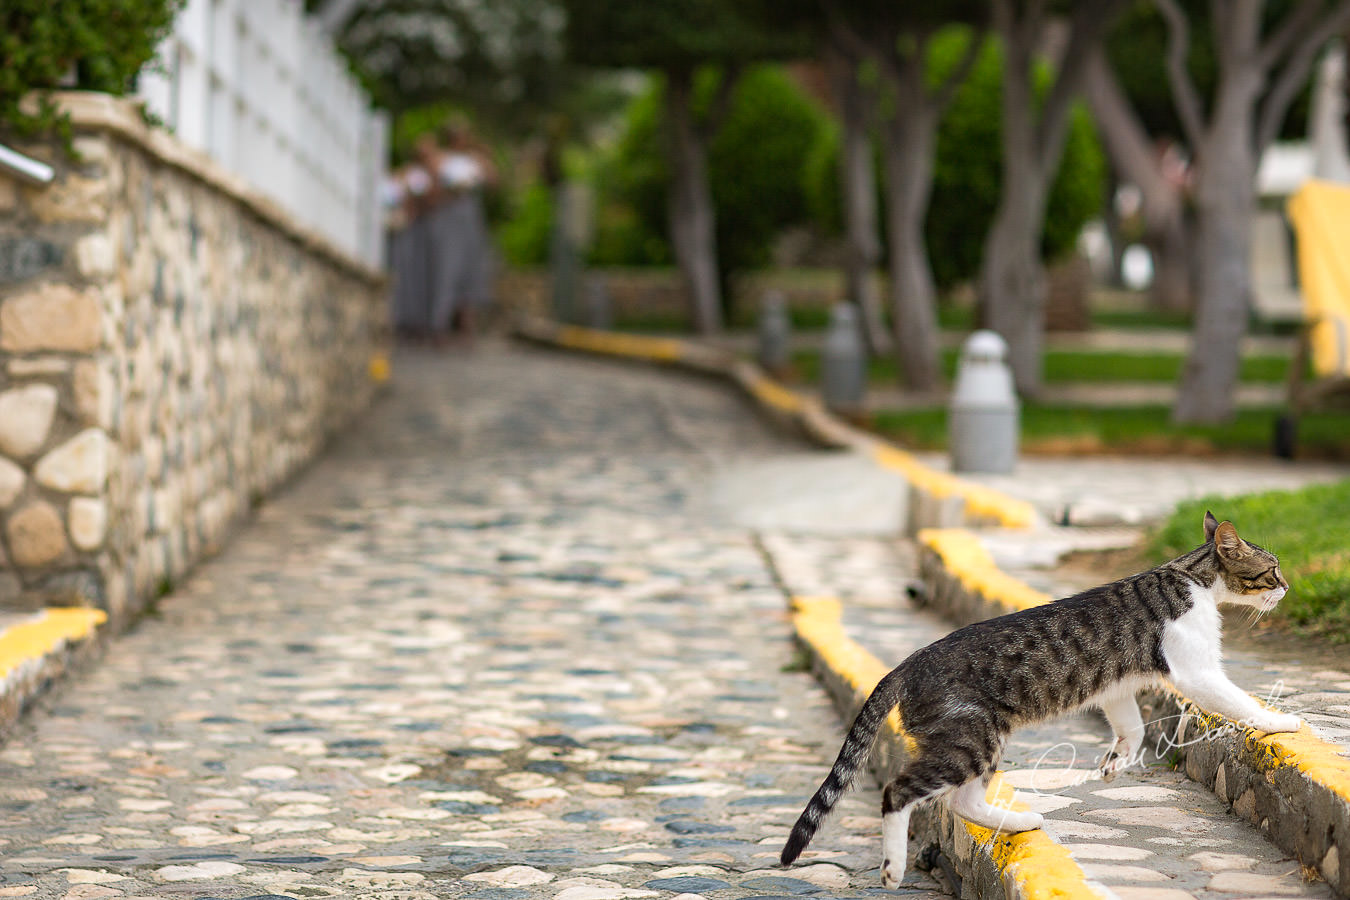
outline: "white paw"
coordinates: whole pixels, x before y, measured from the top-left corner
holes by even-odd
[[[889,859],[884,859],[881,869],[881,879],[884,888],[892,890],[897,889],[900,885],[904,874],[903,863],[896,865]]]
[[[1303,723],[1296,715],[1269,712],[1254,720],[1251,724],[1256,730],[1268,733],[1297,732]]]
[[[1044,819],[1040,813],[1025,811],[1009,811],[1003,813],[1000,819],[998,831],[1005,833],[1015,833],[1038,829],[1043,825]]]

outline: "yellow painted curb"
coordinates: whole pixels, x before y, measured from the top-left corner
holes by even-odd
[[[976,535],[964,529],[924,529],[917,535],[921,545],[933,551],[962,585],[1009,612],[1018,611],[1053,601],[1052,597],[1001,571]],[[1298,732],[1267,734],[1248,729],[1244,736],[1244,745],[1255,753],[1258,766],[1268,772],[1280,768],[1293,768],[1345,801],[1350,802],[1350,761],[1342,753],[1342,749],[1319,738],[1305,724]],[[1225,717],[1205,711],[1169,686],[1167,690],[1189,710],[1204,732],[1232,728],[1233,723]]]
[[[681,360],[681,342],[675,339],[657,338],[591,329],[568,325],[564,325],[557,328],[557,341],[564,346],[575,349],[611,355],[673,363]]]
[[[765,375],[756,372],[747,376],[744,382],[747,390],[759,401],[783,413],[798,414],[803,410],[805,404],[801,396]]]
[[[107,616],[102,610],[82,608],[51,608],[42,612],[32,621],[12,626],[0,633],[0,682],[26,664],[40,660],[66,642],[82,640],[91,635],[96,627],[106,622]]]
[[[1067,849],[1040,830],[997,836],[992,830],[960,820],[974,844],[986,847],[1010,895],[1035,900],[1052,900],[1102,896],[1102,892],[1089,882],[1086,875]],[[889,670],[881,661],[845,633],[842,624],[842,603],[834,597],[801,597],[791,598],[791,617],[798,639],[818,657],[821,663],[862,697],[866,697]],[[1027,805],[1014,800],[1014,789],[996,774],[987,795],[993,804],[1023,811]],[[899,709],[892,711],[886,726],[892,736],[901,739],[910,753],[913,748],[912,738],[904,733]]]
[[[1035,590],[1024,582],[1002,571],[976,535],[965,529],[951,528],[947,529],[922,529],[917,536],[919,543],[931,550],[942,560],[944,566],[967,588],[1002,606],[1009,612],[1019,611],[1052,602],[1054,598],[1043,592]]]
[[[882,466],[900,472],[914,485],[938,498],[957,496],[964,500],[967,512],[974,517],[992,519],[1005,527],[1016,528],[1030,528],[1036,520],[1036,513],[1033,505],[991,488],[967,482],[949,473],[934,469],[922,463],[910,454],[889,444],[878,443],[873,450],[873,460]]]

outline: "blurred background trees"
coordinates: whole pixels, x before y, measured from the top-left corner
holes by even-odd
[[[1115,240],[1116,274],[1123,245],[1137,239],[1150,251],[1154,308],[1195,316],[1197,338],[1174,415],[1181,421],[1211,421],[1231,416],[1237,357],[1251,294],[1247,246],[1257,161],[1276,136],[1302,130],[1309,72],[1328,40],[1346,31],[1350,0],[1106,0],[1003,0],[909,5],[860,0],[695,0],[619,5],[593,0],[310,0],[311,9],[331,23],[356,68],[397,115],[396,141],[405,144],[453,109],[468,111],[502,148],[507,189],[497,205],[502,249],[515,265],[543,263],[555,199],[538,172],[546,147],[566,180],[586,185],[594,201],[587,261],[593,265],[678,266],[695,329],[710,334],[745,315],[733,307],[739,273],[787,263],[839,267],[846,299],[858,305],[872,352],[894,349],[897,374],[908,388],[925,392],[941,382],[936,326],[942,306],[973,293],[977,319],[1008,339],[1020,390],[1033,397],[1040,386],[1048,265],[1075,254],[1084,224],[1101,219]],[[1138,200],[1137,210],[1116,202],[1121,187]]]

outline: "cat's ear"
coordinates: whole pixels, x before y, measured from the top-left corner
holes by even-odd
[[[1229,521],[1225,521],[1216,526],[1214,533],[1214,539],[1220,556],[1229,559],[1235,559],[1243,557],[1250,553],[1250,547],[1238,535],[1234,526]]]
[[[1213,542],[1215,532],[1219,524],[1217,520],[1211,512],[1207,510],[1205,516],[1203,525],[1204,529],[1205,541],[1207,543]]]

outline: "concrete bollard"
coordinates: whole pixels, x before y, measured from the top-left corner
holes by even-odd
[[[1007,359],[1008,348],[1002,337],[993,331],[981,330],[972,334],[963,345],[949,408],[948,429],[953,472],[1009,473],[1013,471],[1017,460],[1020,409]]]
[[[585,297],[587,318],[586,323],[590,328],[605,330],[612,328],[613,322],[612,304],[607,282],[602,275],[593,275],[586,279]]]
[[[769,290],[761,297],[757,335],[757,360],[760,366],[772,376],[782,378],[790,367],[790,326],[785,297],[781,291]]]
[[[859,329],[856,306],[844,301],[831,308],[831,320],[822,351],[822,396],[827,409],[849,418],[859,418],[864,412],[864,399],[866,384],[867,356]]]

